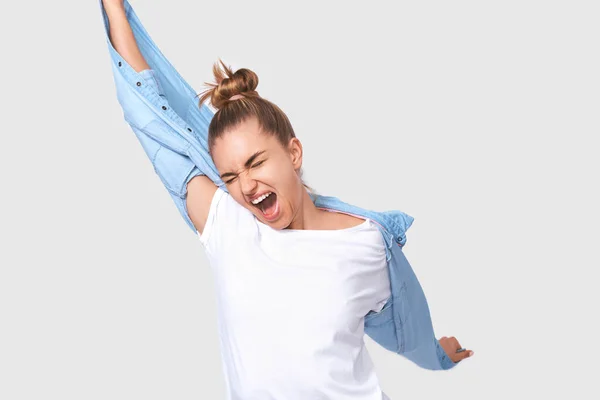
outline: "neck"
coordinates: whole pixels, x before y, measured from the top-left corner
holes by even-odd
[[[284,229],[295,229],[299,230],[310,229],[317,229],[321,220],[322,211],[315,206],[307,190],[305,188],[302,192],[301,206],[290,224]]]

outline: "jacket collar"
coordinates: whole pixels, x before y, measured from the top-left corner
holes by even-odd
[[[365,218],[369,218],[378,224],[383,235],[389,251],[393,243],[403,247],[406,242],[406,232],[414,220],[413,217],[399,210],[395,210],[380,212],[370,210],[344,202],[336,197],[309,193],[312,200],[316,207],[331,210]]]

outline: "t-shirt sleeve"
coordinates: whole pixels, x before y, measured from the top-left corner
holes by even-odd
[[[232,243],[237,243],[241,240],[247,240],[252,234],[252,229],[256,227],[253,214],[243,206],[238,203],[230,194],[218,186],[209,207],[209,211],[203,232],[199,236],[200,241],[204,247],[206,253],[218,256],[224,251],[230,251]]]
[[[381,242],[380,251],[380,255],[377,262],[378,267],[373,277],[374,284],[377,289],[374,299],[375,303],[371,310],[380,313],[391,297],[391,290],[388,265],[386,256],[385,243],[380,236]]]
[[[205,225],[202,233],[198,232],[199,239],[203,246],[208,249],[210,241],[211,235],[215,229],[218,212],[219,204],[225,193],[220,187],[218,187],[214,194],[210,206],[209,211]]]
[[[388,301],[390,297],[388,296],[390,295],[386,295],[386,297],[380,300],[375,305],[372,309],[372,311],[376,312],[380,312]]]

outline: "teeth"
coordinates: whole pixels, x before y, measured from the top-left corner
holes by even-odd
[[[256,205],[263,201],[263,200],[269,196],[272,192],[269,192],[252,201],[253,204]]]

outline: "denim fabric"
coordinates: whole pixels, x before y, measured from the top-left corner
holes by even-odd
[[[385,241],[391,290],[391,297],[379,312],[370,311],[365,317],[365,333],[385,348],[402,355],[423,368],[434,370],[451,368],[456,365],[447,355],[435,337],[428,305],[424,292],[412,268],[402,250],[406,240],[406,231],[411,225],[414,218],[400,211],[377,212],[351,205],[331,196],[311,195],[316,206],[320,208],[370,219],[376,222]]]
[[[140,50],[151,68],[138,73],[122,58],[112,45],[109,38],[109,22],[101,0],[99,0],[111,62],[118,100],[123,110],[125,120],[136,135],[159,177],[186,223],[196,235],[196,230],[187,212],[186,206],[187,184],[195,175],[206,175],[218,186],[228,192],[208,152],[207,146],[208,126],[214,114],[204,103],[200,108],[195,92],[165,57],[144,28],[128,1],[124,2],[127,16]],[[423,368],[434,370],[450,369],[456,365],[446,354],[435,337],[428,305],[421,286],[402,250],[406,242],[406,233],[414,218],[398,210],[381,212],[369,210],[346,203],[335,197],[310,194],[317,207],[370,219],[377,223],[385,242],[391,290],[391,295],[383,309],[378,312],[371,311],[365,317],[365,333],[385,348],[401,355]]]

